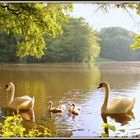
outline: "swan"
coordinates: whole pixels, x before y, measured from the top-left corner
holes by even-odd
[[[9,82],[6,86],[6,91],[8,91],[10,96],[10,99],[8,103],[8,107],[15,110],[27,110],[35,108],[34,107],[34,101],[35,103],[34,99],[35,101],[34,97],[32,98],[26,95],[25,96],[17,97],[14,98],[15,90],[15,85],[11,82]]]
[[[80,110],[74,106],[76,105],[74,104],[70,105],[73,107],[71,111],[71,114],[78,115],[80,114]]]
[[[22,110],[19,112],[22,117],[23,120],[35,122],[35,117],[34,110],[32,109],[28,109],[30,110]]]
[[[76,107],[74,103],[74,105],[70,102],[68,102],[67,106],[67,110],[70,114],[72,112],[73,108],[76,110],[80,111],[82,109],[80,107]]]
[[[63,111],[64,110],[60,107],[62,106],[60,105],[61,106],[56,108],[52,107],[52,101],[49,101],[49,104],[48,111],[54,113],[62,113]]]
[[[71,102],[68,102],[67,106],[67,110],[70,114],[72,110],[73,109],[72,104]]]
[[[67,107],[63,104],[62,103],[61,99],[59,102],[59,108],[62,108],[60,109],[65,110],[66,108]]]
[[[105,96],[103,104],[101,108],[101,113],[106,114],[115,114],[124,113],[128,113],[133,109],[135,102],[135,98],[134,98],[130,100],[127,98],[121,97],[123,98],[116,98],[111,101],[109,105],[108,104],[108,100],[109,96],[110,88],[109,84],[105,81],[101,83],[100,83],[98,87],[96,88],[98,89],[103,87],[104,89],[105,87]]]

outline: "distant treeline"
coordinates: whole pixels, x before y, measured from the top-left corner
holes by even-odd
[[[113,60],[122,61],[135,61],[140,60],[140,51],[139,49],[133,50],[130,47],[130,46],[133,42],[134,37],[135,39],[136,34],[132,32],[126,30],[126,29],[118,27],[108,27],[110,28],[105,28],[101,29],[100,34],[99,32],[100,44],[101,49],[100,56],[100,57],[109,59]]]
[[[59,35],[55,38],[50,38],[49,36],[45,35],[45,40],[47,43],[47,48],[45,54],[42,58],[38,59],[30,56],[28,56],[21,58],[16,56],[16,49],[17,49],[16,45],[19,39],[19,36],[16,36],[16,37],[11,34],[7,35],[1,31],[0,34],[0,62],[3,63],[41,63],[39,62],[46,63],[53,62],[57,63],[62,62],[71,62],[75,63],[80,62],[95,62],[96,58],[100,57],[109,59],[114,60],[123,61],[127,61],[131,60],[133,61],[140,60],[140,51],[139,49],[135,51],[130,49],[130,46],[133,42],[133,40],[136,34],[125,29],[118,27],[103,28],[100,32],[94,31],[89,25],[83,18],[74,18],[70,17],[69,22],[66,23],[62,25],[63,30],[63,34]]]

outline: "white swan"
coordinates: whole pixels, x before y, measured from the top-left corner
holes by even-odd
[[[49,101],[49,107],[48,107],[48,111],[53,113],[62,113],[63,112],[63,109],[61,108],[61,104],[60,104],[60,107],[57,107],[57,108],[52,107],[52,101]],[[61,103],[61,102],[60,103]]]
[[[106,82],[102,82],[102,84],[101,82],[97,88],[98,89],[103,87],[104,89],[105,87],[105,96],[103,104],[101,109],[101,113],[108,114],[113,114],[126,113],[130,112],[133,108],[135,103],[135,98],[134,98],[130,100],[127,98],[116,98],[111,101],[113,102],[110,102],[109,106],[108,103],[108,96],[109,98],[110,87],[108,83]]]
[[[8,107],[13,109],[16,110],[28,110],[34,108],[34,97],[32,98],[28,96],[15,97],[14,99],[15,89],[15,85],[11,82],[9,82],[6,86],[6,91],[8,91],[10,95],[10,98],[8,102]]]

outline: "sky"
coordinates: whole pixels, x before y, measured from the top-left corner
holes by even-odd
[[[128,9],[128,13],[126,10],[119,8],[111,9],[108,13],[100,12],[102,11],[97,11],[97,6],[93,5],[95,4],[85,3],[74,3],[74,10],[72,14],[71,15],[75,17],[82,17],[84,18],[86,22],[88,22],[90,26],[91,26],[98,31],[100,31],[101,28],[107,27],[118,26],[126,29],[130,31],[132,31],[136,33],[140,32],[140,16],[139,16],[135,13],[137,12],[130,9]]]

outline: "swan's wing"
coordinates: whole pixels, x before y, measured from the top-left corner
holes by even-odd
[[[124,113],[128,110],[129,109],[127,108],[132,109],[133,98],[132,100],[131,100],[127,98],[116,98],[114,99],[110,102],[108,106],[110,111],[114,111],[118,113]]]
[[[129,106],[129,104],[133,101],[127,98],[116,98],[112,100],[109,104],[109,106],[116,106],[120,105]]]
[[[22,96],[20,97],[15,97],[13,101],[14,102],[18,103],[19,104],[25,102],[31,101],[33,99],[28,96]]]
[[[17,97],[15,98],[18,98],[26,100],[32,100],[32,98],[26,95],[25,96]]]
[[[32,98],[28,96],[22,96],[20,97],[15,97],[13,101],[10,105],[11,107],[16,109],[17,108],[25,107],[31,102]]]
[[[118,105],[121,101],[121,98],[116,98],[112,99],[109,103],[108,106],[114,106]]]

